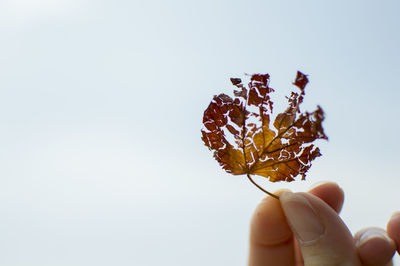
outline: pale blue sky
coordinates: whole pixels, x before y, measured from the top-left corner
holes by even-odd
[[[276,111],[285,107],[284,95],[288,94],[298,69],[309,75],[310,82],[303,109],[312,111],[318,103],[326,112],[325,129],[330,141],[321,145],[323,156],[315,161],[305,182],[271,184],[261,178],[257,180],[270,190],[282,188],[303,191],[316,182],[327,180],[338,182],[345,190],[346,200],[342,216],[353,232],[365,226],[384,226],[393,211],[400,210],[399,182],[399,91],[400,3],[395,1],[184,1],[2,0],[0,4],[0,233],[0,266],[111,265],[245,265],[247,258],[247,239],[250,216],[263,195],[243,177],[229,175],[220,168],[200,139],[202,115],[213,95],[231,90],[229,78],[247,73],[271,73],[271,87],[276,89]]]

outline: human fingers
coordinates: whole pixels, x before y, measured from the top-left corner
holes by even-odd
[[[393,214],[387,225],[387,230],[388,236],[395,242],[397,249],[397,251],[400,255],[400,212],[397,212]]]
[[[292,231],[288,225],[280,205],[280,202],[274,198],[270,197],[266,197],[257,207],[253,215],[251,223],[250,234],[249,266],[257,266],[280,265],[284,266],[289,265],[294,265],[295,261],[294,254],[294,244]],[[278,195],[283,194],[283,191],[274,192]]]
[[[298,241],[304,261],[305,266],[320,265],[361,265],[357,252],[354,246],[353,237],[346,226],[337,214],[334,209],[319,198],[309,193],[297,193],[285,192],[280,197],[280,201],[285,215],[292,230]]]
[[[255,212],[252,219],[250,235],[250,244],[249,265],[294,265],[294,260],[298,262],[302,261],[301,257],[298,253],[298,249],[293,248],[292,233],[287,225],[286,220],[281,209],[278,205],[278,201],[268,196],[260,203]],[[330,207],[338,212],[342,207],[344,196],[342,189],[336,183],[326,182],[313,187],[309,192],[319,197],[327,203]],[[281,191],[274,194],[280,194],[284,191]]]
[[[356,233],[354,237],[360,260],[364,265],[369,266],[382,266],[386,265],[391,262],[393,256],[396,250],[396,246],[394,242],[386,233],[383,229],[374,227],[369,227],[371,228],[366,228]]]

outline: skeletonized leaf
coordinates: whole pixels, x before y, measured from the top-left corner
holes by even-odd
[[[225,94],[215,96],[204,113],[203,120],[204,127],[202,131],[202,139],[206,146],[214,151],[214,157],[227,172],[235,175],[252,174],[267,177],[271,182],[282,181],[293,181],[296,176],[300,175],[304,180],[312,161],[321,155],[319,148],[312,144],[316,139],[327,139],[322,127],[324,116],[323,110],[318,106],[313,113],[301,112],[299,106],[303,101],[305,88],[308,82],[307,76],[298,71],[294,84],[301,92],[292,92],[288,100],[288,106],[286,110],[276,116],[275,120],[271,121],[273,106],[270,95],[274,90],[269,87],[270,76],[266,74],[255,74],[251,76],[249,84],[245,86],[240,78],[231,78],[231,83],[239,89],[234,91],[234,99]]]

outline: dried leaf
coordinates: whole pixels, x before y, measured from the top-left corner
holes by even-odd
[[[299,88],[300,92],[292,92],[288,99],[289,107],[283,112],[278,114],[273,122],[271,121],[273,106],[270,95],[274,90],[269,87],[270,76],[266,74],[258,74],[252,75],[247,89],[239,78],[231,78],[231,83],[239,89],[234,91],[235,98],[222,94],[215,96],[204,113],[203,122],[205,128],[202,131],[202,139],[207,147],[214,151],[214,157],[227,172],[236,175],[249,174],[263,176],[273,182],[280,181],[293,181],[299,174],[304,180],[312,161],[321,155],[319,148],[311,144],[318,139],[327,139],[322,127],[324,116],[323,110],[318,106],[314,112],[310,113],[306,112],[302,113],[299,107],[303,101],[305,88],[308,82],[307,76],[297,71],[297,76],[293,84]]]

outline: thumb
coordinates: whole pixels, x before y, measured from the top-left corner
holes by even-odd
[[[305,193],[298,193],[284,192],[280,197],[280,201],[285,215],[289,225],[299,243],[305,266],[324,265],[361,265],[357,254],[352,235],[346,226],[334,210],[322,200],[311,194]]]

